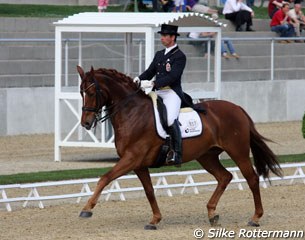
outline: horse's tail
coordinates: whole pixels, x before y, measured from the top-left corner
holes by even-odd
[[[269,171],[273,172],[276,176],[282,177],[282,170],[276,156],[273,152],[268,146],[265,142],[266,141],[272,142],[272,140],[266,138],[261,135],[256,129],[252,120],[248,114],[242,109],[245,114],[249,120],[250,128],[250,143],[251,151],[253,155],[254,163],[257,172],[260,177],[261,175],[265,178],[269,178]]]

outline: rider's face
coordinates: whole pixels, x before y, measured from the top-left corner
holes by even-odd
[[[163,45],[167,48],[173,46],[175,43],[175,35],[161,34],[161,41]]]

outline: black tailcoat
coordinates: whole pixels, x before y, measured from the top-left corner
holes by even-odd
[[[165,49],[157,52],[155,55],[153,60],[148,69],[143,72],[139,77],[142,80],[151,80],[155,76],[156,76],[154,84],[154,89],[158,90],[164,87],[168,86],[177,93],[177,94],[183,101],[184,99],[183,93],[181,85],[181,77],[186,64],[186,56],[177,46],[165,55]]]

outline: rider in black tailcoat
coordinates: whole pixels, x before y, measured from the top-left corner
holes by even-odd
[[[133,80],[136,82],[141,82],[141,87],[153,87],[158,96],[162,98],[167,110],[168,124],[168,131],[174,143],[173,146],[174,154],[167,159],[168,163],[174,162],[176,164],[180,164],[182,156],[181,141],[181,135],[178,120],[177,120],[179,113],[181,103],[185,106],[192,106],[192,100],[186,99],[181,86],[181,79],[186,63],[186,55],[181,51],[176,43],[176,39],[179,34],[177,32],[178,26],[163,24],[159,32],[161,35],[161,42],[166,48],[156,53],[152,62],[148,68],[138,77]],[[149,80],[155,77],[155,80]]]

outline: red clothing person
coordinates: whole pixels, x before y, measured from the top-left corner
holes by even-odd
[[[270,23],[271,29],[271,31],[275,32],[281,36],[279,37],[293,37],[295,34],[294,28],[292,24],[291,25],[290,20],[287,14],[289,10],[289,4],[287,3],[283,3],[281,10],[279,10],[274,14]],[[289,42],[289,43],[293,41],[291,40],[283,40],[284,43]]]
[[[274,13],[276,14],[274,14],[270,23],[271,28],[273,26],[275,26],[282,25],[283,23],[284,18],[285,20],[286,14],[284,11],[280,10],[276,12]],[[287,15],[286,22],[290,22],[290,19]]]
[[[269,0],[268,9],[268,14],[270,18],[272,18],[275,12],[281,8],[283,0]]]
[[[109,2],[109,0],[98,0],[98,10],[99,12],[103,12],[107,9]]]

